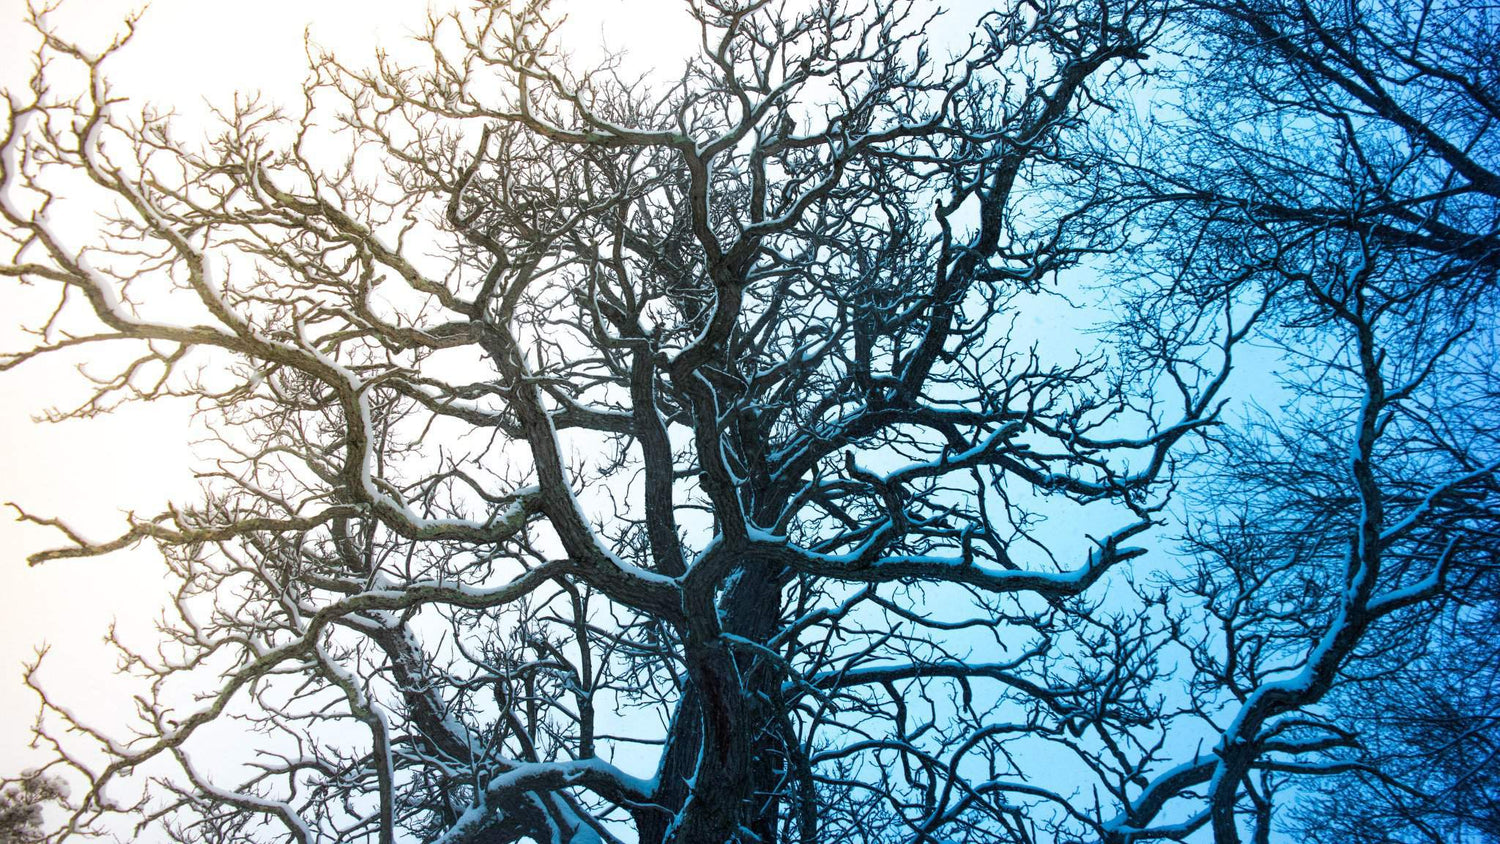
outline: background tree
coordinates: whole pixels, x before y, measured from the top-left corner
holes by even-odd
[[[1327,781],[1294,817],[1293,827],[1312,841],[1490,841],[1500,837],[1500,783],[1496,779],[1498,680],[1494,645],[1496,610],[1493,588],[1467,590],[1424,630],[1426,641],[1408,647],[1371,679],[1343,692],[1337,701],[1339,713],[1361,738],[1361,748],[1347,774]]]
[[[1254,339],[1270,347],[1279,382],[1244,423],[1225,433],[1193,501],[1185,549],[1196,561],[1196,574],[1176,584],[1186,603],[1208,611],[1207,625],[1186,639],[1194,671],[1192,719],[1206,725],[1213,743],[1186,765],[1161,776],[1162,794],[1200,787],[1205,809],[1189,824],[1208,823],[1217,842],[1270,839],[1277,805],[1314,807],[1288,828],[1300,837],[1322,840],[1485,840],[1494,742],[1494,649],[1463,632],[1492,626],[1497,496],[1495,281],[1500,262],[1500,160],[1496,159],[1497,21],[1493,8],[1459,3],[1204,3],[1188,11],[1175,101],[1142,127],[1118,186],[1151,237],[1132,258],[1149,272],[1130,311],[1144,360],[1160,359],[1161,326],[1192,327],[1206,310],[1263,310]],[[1147,823],[1163,804],[1142,799],[1131,824]]]
[[[28,771],[15,780],[6,780],[0,793],[0,841],[4,844],[26,844],[42,840],[46,831],[43,813],[46,805],[66,798],[69,789],[64,781],[40,772]]]

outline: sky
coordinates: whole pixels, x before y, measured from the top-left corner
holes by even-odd
[[[378,44],[398,53],[424,21],[424,4],[391,0],[258,0],[253,4],[192,0],[156,0],[145,11],[131,45],[115,58],[110,75],[118,92],[136,103],[171,104],[179,114],[173,126],[185,138],[204,133],[208,103],[228,103],[236,91],[257,90],[274,102],[297,103],[305,72],[304,31],[354,65],[366,64]],[[29,568],[26,555],[55,546],[53,531],[13,521],[14,509],[0,517],[0,776],[15,774],[41,757],[27,747],[37,701],[21,682],[23,667],[44,643],[51,648],[41,672],[48,685],[86,717],[103,724],[124,722],[114,656],[102,639],[114,619],[123,638],[149,648],[153,624],[165,597],[162,562],[150,547],[87,561],[60,561]],[[0,375],[0,502],[16,502],[37,515],[60,516],[90,537],[108,537],[123,531],[125,513],[158,514],[166,502],[191,500],[195,490],[190,408],[180,404],[126,407],[106,417],[53,424],[34,421],[51,408],[75,405],[84,395],[76,359],[35,361]],[[579,0],[556,4],[567,16],[581,59],[603,42],[613,47],[632,45],[642,60],[656,61],[693,33],[675,5],[652,0]],[[101,47],[121,30],[125,15],[142,4],[125,0],[69,0],[48,18],[58,31],[88,46]],[[38,37],[25,25],[26,0],[0,0],[0,88],[24,92]],[[0,279],[0,349],[11,351],[27,344],[17,324],[37,325],[50,303]]]

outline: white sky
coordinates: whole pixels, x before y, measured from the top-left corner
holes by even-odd
[[[173,105],[181,116],[179,137],[200,135],[205,102],[226,103],[237,90],[259,90],[273,101],[296,105],[305,70],[303,29],[354,65],[367,63],[377,43],[397,51],[422,24],[426,4],[393,0],[258,0],[252,4],[206,0],[154,0],[129,48],[115,60],[111,75],[118,92],[134,101]],[[55,545],[53,532],[12,521],[9,509],[0,519],[0,775],[12,775],[39,757],[26,747],[36,699],[21,684],[22,665],[44,641],[53,647],[44,670],[49,685],[81,713],[108,723],[130,714],[112,674],[116,662],[101,640],[113,618],[127,639],[149,646],[152,625],[163,599],[162,565],[150,547],[93,561],[63,561],[36,568],[26,567],[25,555]],[[100,538],[120,532],[125,511],[156,514],[169,499],[189,499],[195,490],[186,406],[131,407],[104,418],[55,424],[34,424],[33,416],[84,395],[73,361],[40,360],[0,376],[0,502],[15,501],[37,514],[64,516],[76,527]],[[565,0],[556,6],[568,15],[582,57],[603,39],[613,47],[631,45],[638,63],[674,54],[693,31],[676,6],[652,0]],[[58,30],[86,46],[107,44],[128,11],[142,4],[128,0],[70,0],[51,19]],[[26,0],[0,0],[0,87],[23,91],[31,68],[36,37],[24,24]],[[13,350],[26,343],[16,330],[18,320],[34,326],[50,303],[0,279],[0,349]]]

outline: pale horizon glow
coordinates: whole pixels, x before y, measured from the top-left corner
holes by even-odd
[[[306,72],[305,35],[356,67],[372,63],[378,45],[400,58],[426,20],[426,6],[397,0],[263,0],[252,7],[178,0],[154,0],[141,18],[130,46],[112,60],[110,80],[132,111],[147,103],[176,110],[174,124],[183,140],[201,137],[211,124],[208,106],[228,104],[236,92],[258,91],[269,102],[297,106]],[[41,675],[83,718],[117,729],[131,716],[114,652],[102,641],[113,620],[123,640],[149,650],[156,638],[153,629],[167,598],[163,563],[149,544],[101,559],[58,561],[30,568],[26,555],[60,545],[57,532],[15,521],[13,509],[0,518],[0,776],[13,776],[44,757],[28,747],[37,700],[22,683],[23,667],[43,644],[50,647]],[[46,425],[33,420],[51,408],[69,409],[81,401],[86,382],[69,359],[34,360],[0,376],[0,502],[15,502],[38,516],[59,517],[90,537],[111,537],[123,531],[127,511],[152,516],[172,501],[191,501],[196,495],[190,407],[181,402],[129,406],[109,416]],[[553,5],[565,14],[569,51],[586,63],[605,48],[627,51],[625,71],[645,74],[654,62],[674,62],[697,30],[672,0],[578,0]],[[87,47],[101,47],[122,30],[125,16],[142,5],[134,0],[74,0],[49,15],[51,26]],[[0,88],[24,91],[32,69],[36,36],[25,24],[25,0],[0,0]],[[13,351],[27,342],[15,324],[38,325],[52,303],[6,282],[0,289],[0,348]]]

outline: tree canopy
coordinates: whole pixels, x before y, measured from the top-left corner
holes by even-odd
[[[370,66],[314,50],[303,104],[236,99],[208,138],[179,138],[170,114],[110,85],[109,66],[133,32],[100,50],[32,18],[42,44],[32,89],[10,92],[0,148],[0,278],[57,292],[32,346],[0,356],[4,371],[49,354],[88,357],[90,397],[58,418],[89,418],[127,402],[190,399],[202,428],[200,497],[92,540],[58,514],[18,512],[62,537],[29,559],[58,566],[151,542],[167,560],[174,612],[153,644],[115,643],[141,687],[132,736],[95,729],[38,680],[38,738],[57,755],[45,774],[77,782],[47,841],[138,825],[138,836],[210,842],[1016,842],[1271,841],[1274,831],[1417,842],[1495,835],[1498,657],[1496,568],[1500,406],[1494,306],[1500,251],[1500,10],[1459,1],[1023,0],[978,14],[960,44],[928,42],[939,10],[916,0],[686,0],[701,37],[682,66],[632,79],[617,58],[586,66],[561,41],[556,1],[483,0],[429,17],[420,65],[380,54]]]

